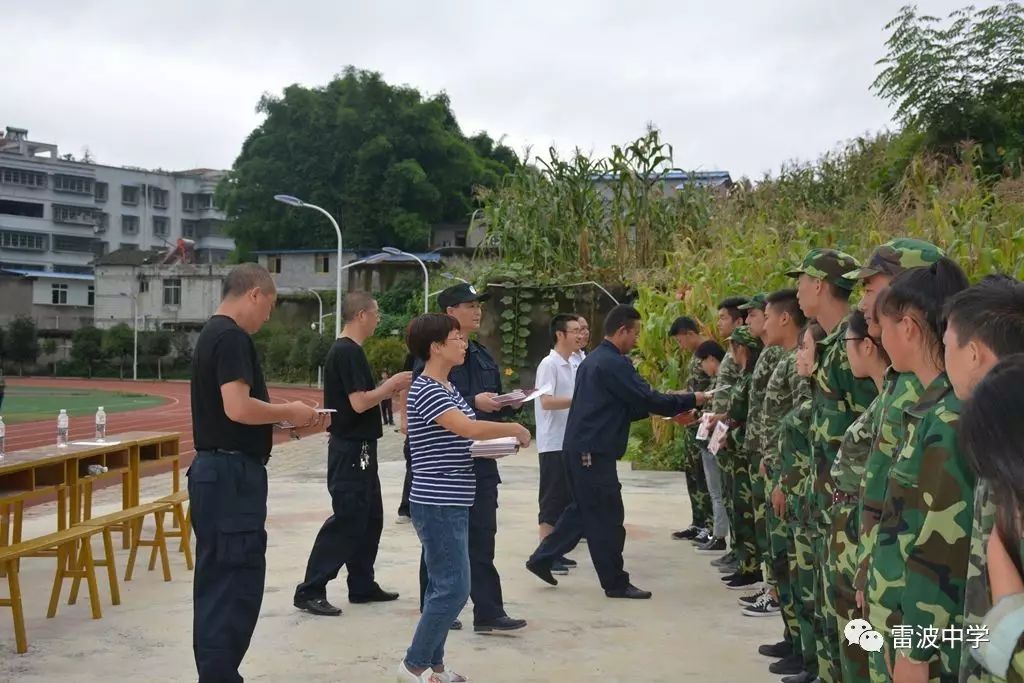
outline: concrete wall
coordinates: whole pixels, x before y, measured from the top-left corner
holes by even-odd
[[[32,281],[26,278],[5,276],[0,276],[0,302],[4,302],[0,309],[0,326],[6,326],[16,317],[32,315]]]
[[[157,329],[181,326],[200,326],[213,314],[220,302],[223,281],[230,269],[226,266],[177,264],[169,266],[152,265],[139,267],[117,266],[101,266],[97,268],[96,327],[108,328],[119,323],[132,324],[132,298],[136,295],[140,329]],[[177,281],[180,289],[179,303],[165,303],[165,290],[172,286],[172,281]]]
[[[336,289],[337,257],[336,250],[311,253],[284,253],[276,256],[281,259],[281,273],[273,273],[270,262],[276,255],[259,253],[257,262],[270,270],[279,289],[294,290],[309,288],[319,290],[332,290]],[[316,273],[317,260],[325,256],[329,259],[327,273]],[[358,259],[353,252],[344,251],[343,255],[344,265]],[[346,290],[346,279],[343,274],[342,289]]]

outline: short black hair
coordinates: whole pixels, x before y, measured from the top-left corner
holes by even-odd
[[[833,298],[846,302],[850,300],[852,293],[852,289],[841,287],[830,281],[824,281],[827,288]]]
[[[673,337],[685,333],[692,333],[699,334],[699,327],[695,319],[689,316],[679,316],[672,324],[668,335]]]
[[[362,291],[351,291],[345,294],[342,305],[342,314],[344,322],[350,322],[354,320],[360,312],[368,310],[375,299],[372,294]]]
[[[1024,283],[1007,276],[988,276],[975,285],[956,294],[947,300],[944,313],[947,321],[954,329],[957,343],[962,347],[974,338],[989,348],[998,357],[1002,358],[1014,353],[1024,352]]]
[[[633,321],[639,321],[642,317],[635,307],[627,304],[619,304],[612,308],[606,316],[604,322],[604,328],[605,336],[609,337],[615,334],[620,328],[633,326]]]
[[[709,357],[715,358],[719,361],[723,360],[725,356],[725,351],[719,343],[713,340],[709,340],[704,342],[695,350],[694,354],[697,359],[702,361]]]
[[[433,343],[445,343],[450,332],[462,329],[457,319],[446,314],[438,313],[429,313],[418,316],[411,321],[407,329],[407,345],[412,355],[426,362],[430,357],[430,348]]]
[[[558,314],[554,316],[550,325],[550,331],[552,343],[557,343],[557,332],[567,333],[567,326],[569,322],[578,322],[578,316],[574,314]]]
[[[802,328],[806,323],[806,317],[799,304],[797,296],[797,290],[792,288],[779,290],[767,295],[765,300],[767,305],[771,305],[773,309],[777,309],[784,313],[789,314],[794,323],[798,328]]]
[[[749,300],[745,297],[736,296],[732,297],[727,297],[718,304],[718,310],[725,309],[733,320],[740,319],[746,321],[747,311],[739,309],[739,306],[746,304]]]
[[[240,264],[232,269],[225,278],[222,287],[222,299],[242,296],[252,290],[258,288],[267,295],[276,292],[276,285],[270,273],[261,265],[249,262]]]

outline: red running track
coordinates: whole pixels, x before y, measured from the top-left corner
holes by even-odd
[[[181,432],[181,455],[190,456],[194,452],[191,417],[190,384],[186,382],[129,381],[93,379],[8,378],[8,386],[54,387],[138,393],[163,397],[167,402],[160,406],[133,411],[107,414],[107,434],[139,430]],[[6,450],[10,452],[56,443],[56,414],[52,419],[8,425],[6,431]],[[271,402],[277,403],[298,400],[315,407],[320,405],[322,392],[314,388],[284,387],[270,387]],[[94,438],[94,414],[84,415],[72,415],[70,421],[70,438],[75,441]],[[287,432],[275,430],[274,443],[282,443],[289,439]],[[188,456],[182,466],[192,459]]]

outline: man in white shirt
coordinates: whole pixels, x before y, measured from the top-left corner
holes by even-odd
[[[576,318],[579,324],[579,335],[580,339],[579,348],[570,355],[569,361],[575,371],[585,358],[586,354],[585,350],[588,346],[590,338],[589,324],[585,318],[577,315]]]
[[[565,466],[562,460],[562,445],[575,384],[576,365],[572,363],[573,354],[580,352],[582,342],[579,319],[574,315],[560,314],[552,319],[551,330],[554,347],[538,366],[535,382],[537,389],[549,389],[535,401],[536,433],[540,465],[539,506],[539,535],[541,539],[550,534],[562,513],[570,502],[570,489]],[[564,574],[576,563],[561,557],[554,565],[552,572]]]

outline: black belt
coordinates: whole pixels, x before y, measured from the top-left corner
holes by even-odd
[[[270,457],[269,455],[263,456],[258,456],[237,450],[221,449],[202,449],[197,451],[197,455],[206,454],[217,456],[239,456],[254,460],[265,466],[268,462]]]
[[[857,503],[859,500],[859,494],[840,491],[836,491],[832,497],[832,503],[833,505],[845,503]]]

